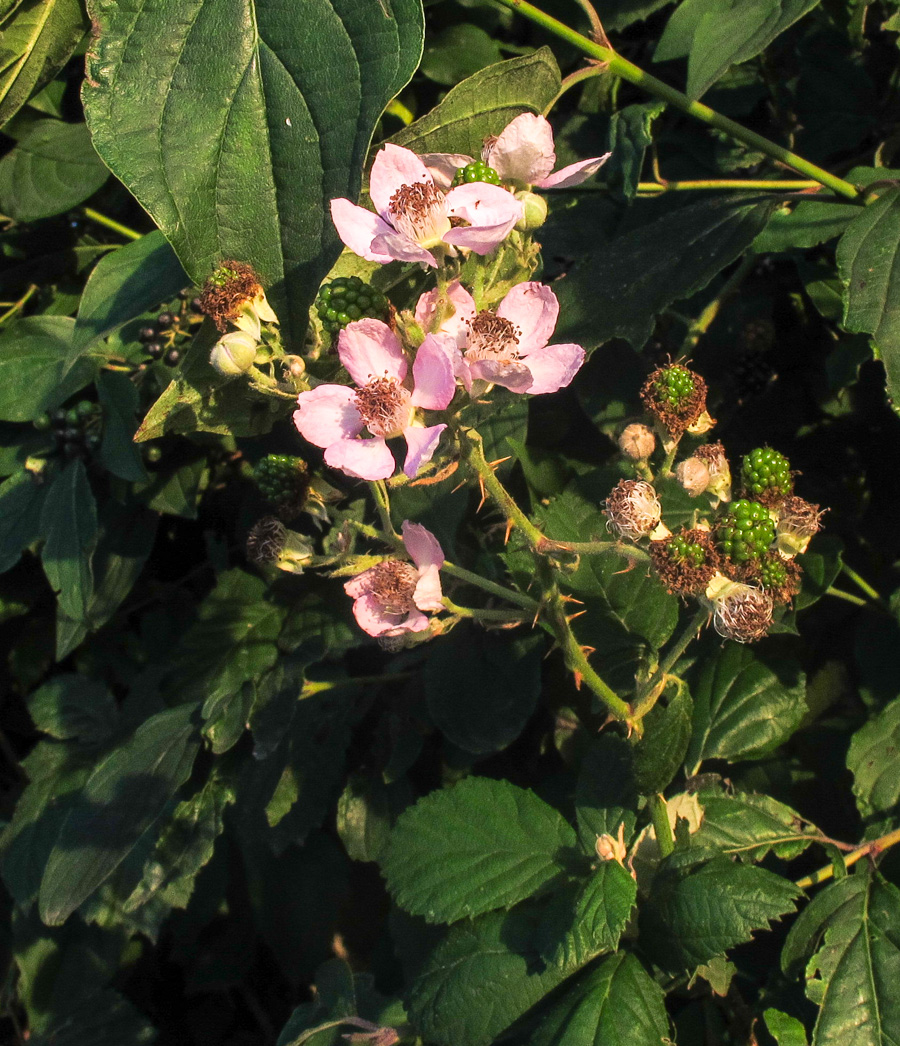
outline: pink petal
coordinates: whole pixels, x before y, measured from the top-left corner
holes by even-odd
[[[404,430],[403,434],[406,440],[408,449],[403,470],[409,478],[414,478],[420,466],[431,459],[438,445],[441,433],[448,427],[444,424],[440,424],[435,426],[423,427],[412,426]]]
[[[370,591],[370,586],[376,575],[376,568],[370,568],[349,579],[344,585],[344,591],[350,596],[355,599],[360,597]]]
[[[511,193],[499,186],[476,182],[464,184],[452,190],[446,196],[448,215],[461,217],[470,223],[469,227],[451,228],[443,237],[445,242],[473,250],[479,254],[487,254],[501,242],[523,216],[523,206]]]
[[[362,430],[363,424],[355,404],[355,392],[347,386],[331,384],[323,384],[308,392],[301,393],[298,397],[298,408],[293,415],[293,421],[298,430],[310,443],[324,448],[339,440],[355,437]]]
[[[370,594],[364,594],[354,602],[353,611],[358,625],[369,635],[375,637],[401,634],[407,631],[420,631],[428,626],[428,618],[416,611],[412,611],[405,619],[403,615],[385,613],[376,599]]]
[[[408,237],[392,230],[383,234],[376,236],[372,243],[373,250],[382,252],[392,260],[426,264],[436,268],[438,263],[433,254]]]
[[[406,375],[408,366],[400,341],[387,324],[372,318],[364,318],[347,325],[340,333],[338,339],[338,354],[341,362],[357,385],[364,386],[372,379],[387,376],[402,381]]]
[[[440,333],[447,333],[458,337],[466,332],[466,323],[475,317],[477,311],[474,299],[458,280],[454,280],[447,288],[447,295],[455,311],[444,319],[439,329]],[[415,312],[415,320],[424,331],[430,331],[434,320],[438,292],[436,288],[422,294],[418,301]]]
[[[506,363],[496,360],[486,359],[482,360],[469,361],[469,369],[472,380],[480,379],[489,383],[500,385],[515,393],[524,393],[534,381],[528,366],[520,363]]]
[[[384,264],[393,260],[393,256],[379,249],[372,242],[381,234],[394,232],[392,227],[377,215],[342,198],[331,200],[331,212],[332,220],[341,239],[350,250],[367,260]]]
[[[580,184],[593,174],[604,164],[612,153],[608,153],[603,156],[573,163],[534,183],[539,188],[560,188],[574,186]]]
[[[533,184],[547,177],[552,170],[556,160],[552,129],[545,117],[524,113],[512,120],[497,139],[487,147],[483,154],[484,161],[495,169],[503,180],[515,181],[527,184]]]
[[[324,456],[326,464],[334,468],[340,469],[352,477],[367,480],[375,480],[388,478],[394,473],[396,466],[393,456],[385,441],[379,438],[370,439],[350,439],[340,440],[327,447]]]
[[[445,557],[441,546],[434,534],[422,525],[407,520],[403,522],[401,529],[402,538],[407,552],[421,573],[432,567],[438,569],[443,565]]]
[[[442,591],[438,567],[430,567],[422,573],[416,586],[413,598],[416,606],[423,611],[438,611],[444,609],[442,601]]]
[[[417,183],[432,183],[432,177],[422,160],[410,150],[393,144],[386,144],[376,155],[370,174],[369,189],[370,198],[379,213],[389,221],[390,217],[389,207],[391,198],[404,185],[411,185]]]
[[[417,352],[413,366],[413,372],[415,385],[411,400],[412,405],[432,410],[443,410],[449,405],[456,391],[456,382],[454,374],[454,359],[459,352],[454,339],[447,335],[436,336],[429,334]]]
[[[418,154],[432,177],[436,186],[446,192],[450,187],[459,168],[467,166],[473,162],[473,158],[463,154],[437,153]]]
[[[525,362],[533,377],[533,383],[525,391],[530,394],[540,394],[551,393],[569,385],[584,362],[585,354],[582,347],[574,344],[562,344],[545,347],[526,357]]]
[[[555,328],[559,311],[559,302],[550,287],[532,281],[516,285],[507,294],[497,309],[497,315],[510,321],[519,329],[519,350],[523,355],[544,347],[549,341]]]

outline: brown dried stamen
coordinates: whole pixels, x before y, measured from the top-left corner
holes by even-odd
[[[369,588],[369,593],[378,603],[382,612],[388,614],[404,614],[410,612],[415,606],[413,598],[418,578],[418,573],[412,564],[398,560],[386,560],[372,568],[372,577]]]
[[[395,378],[385,376],[373,380],[355,392],[355,404],[363,422],[373,435],[387,438],[401,431],[408,423],[410,411],[410,392]]]
[[[519,339],[521,332],[511,321],[487,310],[482,310],[469,323],[468,347],[465,354],[468,358],[478,360],[488,359],[510,364],[519,362],[521,358],[518,348]]]
[[[397,230],[416,242],[438,241],[450,227],[443,195],[432,183],[420,182],[402,185],[389,200],[389,210],[392,222]]]
[[[233,260],[229,260],[222,263],[207,281],[199,300],[199,308],[213,320],[218,330],[223,332],[227,329],[228,321],[239,318],[243,306],[263,292],[255,271],[250,265]]]

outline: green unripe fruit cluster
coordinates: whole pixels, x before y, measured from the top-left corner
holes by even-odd
[[[351,322],[367,317],[383,320],[388,319],[389,309],[388,302],[384,295],[370,287],[357,276],[339,277],[322,286],[316,300],[316,309],[325,330],[331,334],[336,334]]]
[[[261,492],[267,499],[275,504],[283,504],[302,499],[306,492],[308,480],[306,463],[301,458],[288,455],[269,454],[258,462],[254,468],[254,479]]]
[[[679,535],[674,535],[668,543],[669,554],[672,559],[694,568],[702,566],[706,558],[706,553],[701,545],[689,542]]]
[[[497,185],[501,184],[500,176],[496,170],[481,161],[476,161],[464,167],[458,168],[453,181],[454,187],[469,183],[482,182]]]
[[[746,492],[758,495],[771,490],[778,494],[788,494],[792,488],[789,460],[779,452],[770,448],[756,448],[744,457],[742,465],[742,481]]]
[[[678,411],[689,400],[695,389],[695,382],[694,375],[686,368],[679,365],[672,365],[661,370],[655,382],[654,391],[659,401],[669,405],[673,410]]]
[[[774,558],[767,560],[761,564],[759,571],[759,579],[765,588],[778,589],[786,585],[788,581],[788,569],[784,562]]]
[[[760,558],[768,549],[775,539],[775,524],[764,505],[750,500],[738,500],[732,504],[731,511],[717,530],[717,540],[721,551],[737,564]]]

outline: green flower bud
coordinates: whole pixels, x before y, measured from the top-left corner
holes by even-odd
[[[523,218],[516,224],[516,228],[522,231],[530,231],[538,228],[545,223],[548,212],[547,202],[541,195],[524,190],[515,193],[515,198],[522,203],[524,212]]]
[[[210,362],[214,369],[220,374],[227,377],[233,377],[247,372],[254,363],[257,352],[257,341],[249,334],[238,330],[223,336],[214,346],[210,355]]]

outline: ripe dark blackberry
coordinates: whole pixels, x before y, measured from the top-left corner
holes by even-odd
[[[176,321],[176,316],[170,312],[164,311],[159,314],[157,318],[157,326],[164,329],[172,326]]]
[[[770,448],[756,448],[743,457],[741,474],[744,492],[747,496],[751,496],[768,505],[776,504],[793,491],[793,484],[789,460],[779,452]]]
[[[151,342],[156,338],[157,334],[156,328],[152,326],[146,326],[141,328],[138,334],[139,341],[144,342]]]
[[[658,368],[650,374],[641,390],[641,398],[646,410],[664,425],[671,437],[676,438],[699,419],[706,409],[707,385],[700,375],[679,364],[669,364]]]
[[[356,320],[366,317],[387,321],[390,314],[390,306],[384,295],[370,287],[360,277],[338,277],[322,286],[316,299],[315,306],[324,328],[330,335],[335,335],[348,324]]]
[[[254,468],[254,479],[262,494],[277,507],[280,513],[295,513],[300,511],[306,498],[310,480],[306,463],[301,458],[288,455],[270,454],[259,461]]]
[[[718,563],[718,556],[710,532],[695,529],[683,531],[662,540],[651,542],[650,549],[651,560],[658,575],[668,591],[677,594],[698,594],[704,591],[715,573]]]
[[[477,161],[457,169],[453,182],[454,187],[469,183],[482,182],[497,185],[501,184],[500,176],[496,170],[481,161]]]
[[[729,514],[723,518],[716,529],[716,539],[720,552],[738,565],[757,560],[767,552],[775,539],[775,524],[765,506],[758,502],[743,499],[731,503]]]
[[[150,359],[155,360],[161,359],[165,351],[165,348],[163,344],[157,341],[153,341],[146,345],[145,350]]]
[[[181,354],[179,350],[175,348],[171,348],[165,354],[164,361],[167,366],[174,367],[180,362]]]

